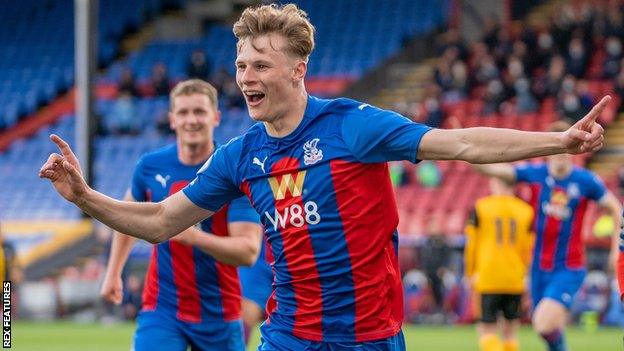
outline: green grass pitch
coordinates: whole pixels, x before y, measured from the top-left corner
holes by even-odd
[[[130,350],[130,346],[134,329],[134,323],[127,323],[108,326],[96,324],[82,324],[67,322],[33,323],[29,322],[14,322],[12,326],[12,350],[29,351],[39,350],[54,351],[79,351],[87,350],[110,351]],[[478,351],[474,327],[465,326],[432,327],[405,325],[404,329],[407,345],[407,350],[422,351]],[[589,332],[576,328],[571,328],[567,334],[569,346],[574,350],[593,351],[623,350],[622,338],[624,331],[613,328],[604,328],[593,332]],[[542,343],[534,333],[527,327],[523,327],[521,334],[521,350],[539,351],[545,349]],[[258,338],[257,331],[254,335],[255,342],[247,350],[255,350]]]

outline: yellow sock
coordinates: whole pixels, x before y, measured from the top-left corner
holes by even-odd
[[[519,351],[519,344],[517,340],[509,340],[504,342],[504,351]]]
[[[503,343],[501,340],[497,335],[493,334],[486,334],[479,339],[479,343],[481,351],[505,351],[504,348]]]

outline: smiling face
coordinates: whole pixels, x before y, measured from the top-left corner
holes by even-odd
[[[296,96],[302,92],[303,82],[307,67],[306,61],[286,52],[287,39],[282,35],[274,33],[259,36],[255,38],[249,38],[241,39],[238,46],[238,55],[236,61],[236,81],[245,98],[251,118],[257,121],[267,122],[271,123],[283,117],[293,110],[293,104]]]
[[[188,95],[178,95],[172,99],[172,107],[169,116],[170,125],[171,129],[175,131],[180,145],[196,147],[205,145],[213,142],[213,132],[215,127],[219,125],[220,119],[220,113],[213,105],[210,99],[207,95],[198,93],[193,93]]]

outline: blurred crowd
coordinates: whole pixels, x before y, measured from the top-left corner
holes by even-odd
[[[112,107],[113,111],[104,118],[100,118],[99,135],[137,135],[144,129],[140,120],[136,118],[136,101],[141,98],[154,97],[167,99],[170,91],[176,82],[169,75],[166,64],[159,62],[153,65],[151,76],[147,82],[137,82],[131,69],[127,67],[122,70],[117,86],[117,95]],[[226,69],[222,67],[214,71],[208,55],[201,49],[194,50],[188,59],[186,78],[197,78],[210,82],[219,92],[220,107],[228,110],[245,108],[245,101],[236,84],[234,76]],[[159,132],[166,135],[172,132],[169,127],[167,115],[154,116]]]
[[[497,114],[524,114],[538,111],[541,104],[548,99],[554,99],[558,116],[574,122],[588,112],[596,98],[590,89],[588,82],[597,80],[609,82],[613,85],[613,91],[620,99],[624,98],[624,68],[622,42],[624,35],[624,5],[619,1],[575,1],[560,3],[554,11],[551,18],[543,24],[532,24],[518,21],[503,25],[493,17],[485,18],[483,35],[479,41],[468,44],[457,29],[451,28],[441,34],[437,41],[437,59],[432,80],[426,86],[423,98],[409,103],[401,103],[394,108],[414,119],[436,127],[440,126],[445,117],[444,106],[467,100],[483,100],[480,113],[484,115]]]

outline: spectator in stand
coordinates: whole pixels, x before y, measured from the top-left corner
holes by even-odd
[[[621,67],[619,73],[617,76],[614,83],[614,89],[618,97],[619,97],[620,101],[624,102],[624,58],[622,61],[622,69]],[[618,112],[624,112],[624,103],[620,103],[619,107]]]
[[[170,89],[170,81],[168,75],[166,66],[162,63],[157,63],[159,64],[154,65],[152,72],[152,85],[155,95],[158,96],[167,97],[169,93]]]
[[[211,74],[210,67],[210,62],[203,50],[198,49],[193,51],[190,58],[187,68],[187,72],[188,78],[194,78],[201,79],[207,81],[209,80]]]
[[[497,34],[497,43],[495,47],[491,49],[491,51],[498,66],[503,66],[506,61],[507,57],[512,53],[513,47],[513,43],[510,37],[509,29],[504,28],[500,28]]]
[[[539,66],[543,66],[548,65],[551,60],[556,53],[556,49],[554,46],[554,41],[550,32],[546,31],[541,31],[537,37],[537,46],[535,54]]]
[[[497,19],[493,16],[486,17],[484,22],[483,37],[483,41],[490,49],[495,47],[498,43],[498,32],[500,29],[500,25]]]
[[[603,78],[607,79],[611,79],[615,78],[620,70],[620,65],[622,58],[622,44],[620,39],[616,37],[612,36],[607,39],[605,46],[607,55],[603,64]]]
[[[444,94],[443,100],[450,103],[458,101],[465,98],[469,92],[469,78],[467,65],[462,61],[457,60],[452,64],[451,69],[452,82],[451,83],[451,89]]]
[[[442,44],[438,48],[438,56],[449,52],[453,52],[456,58],[460,60],[466,60],[468,56],[468,52],[467,48],[462,39],[459,31],[455,28],[451,28],[443,35]],[[448,50],[452,48],[452,51]]]
[[[478,85],[487,85],[491,81],[499,78],[500,76],[499,70],[496,64],[494,58],[490,55],[486,55],[481,61],[477,63],[477,66],[475,74],[475,80]]]
[[[440,90],[438,86],[434,84],[430,84],[426,89],[423,105],[426,114],[425,121],[426,124],[435,128],[439,128],[442,124],[444,115],[441,107],[440,94]],[[455,89],[448,93],[452,93],[461,94],[459,91]],[[446,95],[447,99],[450,95]],[[459,94],[456,98],[459,99]]]
[[[572,75],[568,74],[564,79],[561,86],[561,91],[558,97],[558,109],[561,116],[569,122],[574,123],[580,119],[585,113],[589,111],[584,105],[576,90],[577,81]]]
[[[622,15],[622,8],[616,3],[614,3],[611,8],[607,11],[608,17],[606,22],[605,31],[605,35],[609,35],[614,36],[620,38],[624,37],[624,21]]]
[[[105,123],[105,130],[109,133],[120,135],[126,134],[135,135],[140,132],[140,122],[137,118],[134,101],[134,99],[128,91],[121,91],[113,105],[111,113],[105,118],[111,119]]]
[[[593,94],[591,94],[587,80],[583,79],[579,79],[576,84],[575,89],[577,96],[579,96],[580,102],[584,111],[589,111],[593,104],[594,98]]]
[[[550,97],[556,96],[560,90],[565,73],[565,61],[561,56],[557,55],[551,58],[546,76],[536,79],[533,83],[533,91],[537,98],[540,100]]]
[[[438,61],[434,75],[436,84],[445,92],[451,90],[453,86],[453,76],[451,70],[451,65],[449,61],[443,58]]]
[[[122,71],[120,76],[120,80],[118,86],[118,94],[124,93],[129,95],[133,97],[138,97],[139,95],[133,73],[131,69],[126,66]]]
[[[567,66],[566,68],[568,72],[578,78],[582,77],[586,70],[588,62],[588,58],[587,51],[583,42],[580,38],[575,38],[570,41],[567,52]]]
[[[488,82],[486,88],[485,94],[483,98],[484,101],[483,112],[484,115],[489,115],[494,113],[499,112],[501,105],[505,100],[505,88],[501,80],[497,79],[493,79]]]
[[[516,98],[516,109],[519,114],[531,113],[537,111],[538,107],[537,101],[533,95],[530,88],[530,83],[528,79],[523,77],[514,82],[514,91]]]

